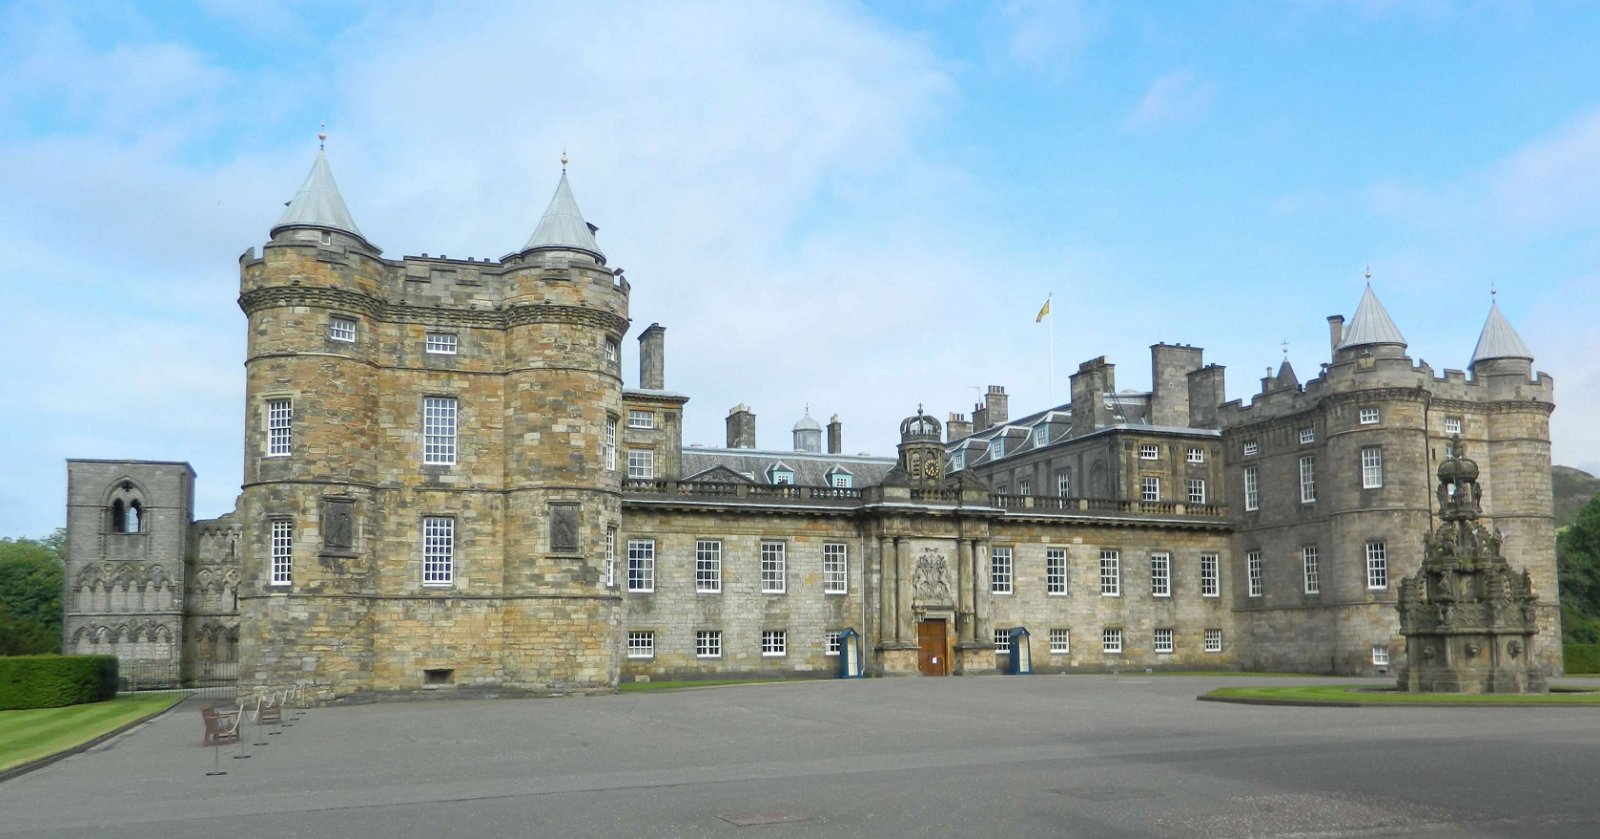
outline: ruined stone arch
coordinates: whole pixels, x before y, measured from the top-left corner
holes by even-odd
[[[143,487],[128,474],[109,483],[104,495],[102,531],[106,533],[148,533],[148,524],[146,517],[149,496]]]

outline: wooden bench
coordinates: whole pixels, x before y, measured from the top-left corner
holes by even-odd
[[[220,710],[212,705],[201,709],[204,726],[204,733],[202,745],[214,745],[226,741],[234,741],[239,739],[240,709],[232,708]]]
[[[272,692],[265,695],[258,695],[256,699],[256,707],[252,718],[257,724],[276,723],[282,723],[282,704],[278,692]]]

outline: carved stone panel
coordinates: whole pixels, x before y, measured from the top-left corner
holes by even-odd
[[[913,603],[919,605],[949,605],[953,603],[953,587],[949,563],[943,551],[937,548],[925,547],[917,558],[912,576],[913,590]]]
[[[342,556],[356,556],[356,502],[354,498],[336,497],[323,497],[321,515],[323,540],[322,551],[323,555]]]
[[[580,514],[579,505],[572,503],[550,503],[549,508],[549,523],[550,527],[549,542],[551,552],[576,553],[579,549]]]

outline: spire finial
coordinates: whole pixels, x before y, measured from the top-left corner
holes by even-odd
[[[1497,293],[1497,289],[1496,285],[1492,280],[1491,285],[1491,301],[1493,305],[1496,301]]]
[[[1370,263],[1367,263],[1365,270],[1365,278],[1369,284],[1372,277],[1372,273],[1370,267]]]
[[[560,162],[564,173],[569,161],[569,160],[566,148],[564,146],[562,152],[560,159]]]
[[[325,141],[327,137],[326,130],[326,125],[323,121],[319,126],[318,141],[319,139],[319,150],[325,150]]]
[[[1287,358],[1289,343],[1286,338],[1282,342],[1282,350],[1285,362]]]

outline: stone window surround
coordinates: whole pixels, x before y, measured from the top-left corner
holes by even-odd
[[[263,400],[265,414],[266,442],[265,457],[289,457],[292,453],[293,431],[293,396],[273,394],[266,396]]]
[[[785,594],[787,590],[787,542],[775,540],[762,540],[759,544],[759,552],[761,576],[761,593],[766,594]]]
[[[654,450],[646,448],[628,448],[627,453],[627,478],[637,480],[654,480]]]
[[[1100,553],[1100,592],[1102,596],[1111,597],[1120,597],[1120,551],[1113,549],[1102,549]]]
[[[823,568],[824,594],[832,594],[843,595],[848,594],[848,547],[846,543],[831,542],[823,544]]]
[[[1049,636],[1051,654],[1070,654],[1070,630],[1065,628],[1051,628]]]
[[[1102,654],[1115,654],[1120,655],[1123,651],[1123,630],[1119,627],[1108,627],[1102,629]]]
[[[1064,596],[1069,594],[1068,581],[1068,553],[1066,547],[1051,546],[1046,548],[1046,582],[1047,594],[1051,596]]]
[[[1382,540],[1368,540],[1365,546],[1366,588],[1370,591],[1386,590],[1389,586],[1389,579],[1386,542]]]
[[[1186,457],[1188,463],[1197,464],[1204,463],[1206,459],[1205,456],[1205,449],[1200,447],[1188,447]]]
[[[328,336],[330,340],[348,343],[355,343],[357,339],[359,321],[355,316],[337,313],[328,315]]]
[[[1006,628],[995,628],[993,631],[993,641],[996,654],[1009,654],[1011,650],[1010,630]]]
[[[445,394],[423,395],[422,402],[422,463],[429,466],[454,466],[457,461],[457,438],[460,414],[460,404],[457,396]]]
[[[655,540],[650,538],[628,539],[628,553],[627,588],[629,592],[640,593],[653,593],[655,578]]]
[[[1139,459],[1144,460],[1159,460],[1159,446],[1155,444],[1141,444],[1139,447]]]
[[[1141,500],[1147,502],[1156,502],[1160,500],[1161,492],[1161,478],[1157,476],[1141,476]]]
[[[1244,508],[1247,512],[1259,510],[1259,481],[1258,466],[1244,466],[1243,474]]]
[[[1216,553],[1201,553],[1200,558],[1200,592],[1202,597],[1220,597],[1220,555]]]
[[[435,354],[452,355],[457,354],[458,346],[458,337],[455,333],[435,332],[428,332],[425,336],[424,350],[426,354]]]
[[[824,632],[824,655],[832,657],[838,657],[841,653],[841,632],[838,630],[828,630]]]
[[[1261,597],[1263,592],[1263,586],[1261,562],[1261,551],[1257,549],[1246,552],[1248,591],[1248,597]]]
[[[655,632],[650,630],[628,630],[626,647],[628,659],[654,659],[655,647]]]
[[[722,590],[722,560],[723,546],[721,540],[698,539],[695,548],[695,591],[699,594],[720,594]]]
[[[1298,440],[1300,445],[1308,445],[1314,443],[1316,438],[1314,427],[1305,427],[1298,430]]]
[[[1220,653],[1223,649],[1222,629],[1218,628],[1209,628],[1203,630],[1203,648],[1205,652],[1214,653]]]
[[[695,650],[697,658],[720,658],[722,654],[721,630],[697,630],[695,636]]]
[[[1154,628],[1152,635],[1152,651],[1157,654],[1172,654],[1175,650],[1174,633],[1173,628]]]
[[[1171,575],[1171,552],[1155,552],[1150,555],[1151,587],[1151,596],[1159,598],[1170,598],[1172,594]]]
[[[1364,407],[1359,410],[1359,415],[1358,420],[1360,424],[1365,425],[1377,424],[1381,422],[1381,414],[1380,409],[1373,407]]]
[[[655,413],[651,411],[636,409],[630,409],[628,412],[628,420],[627,424],[629,429],[656,429]]]
[[[292,586],[294,524],[291,518],[285,517],[274,517],[269,519],[269,586]]]
[[[1361,451],[1362,489],[1368,489],[1383,488],[1384,482],[1382,456],[1382,447],[1363,447]]]
[[[455,518],[451,516],[439,515],[424,515],[421,521],[422,551],[422,584],[426,587],[452,587],[454,583]]]
[[[1301,504],[1311,504],[1316,502],[1315,479],[1315,458],[1311,455],[1299,457],[1299,480],[1300,500]]]
[[[787,629],[777,629],[775,630],[762,630],[761,647],[761,653],[763,657],[782,657],[787,655]]]
[[[1320,572],[1318,551],[1316,546],[1302,546],[1301,552],[1304,589],[1304,595],[1320,595]]]
[[[992,546],[990,552],[990,560],[991,594],[1002,595],[1009,595],[1013,593],[1013,548],[1009,546]]]
[[[1206,480],[1197,478],[1188,478],[1186,485],[1186,491],[1187,502],[1191,504],[1202,504],[1206,503]]]

